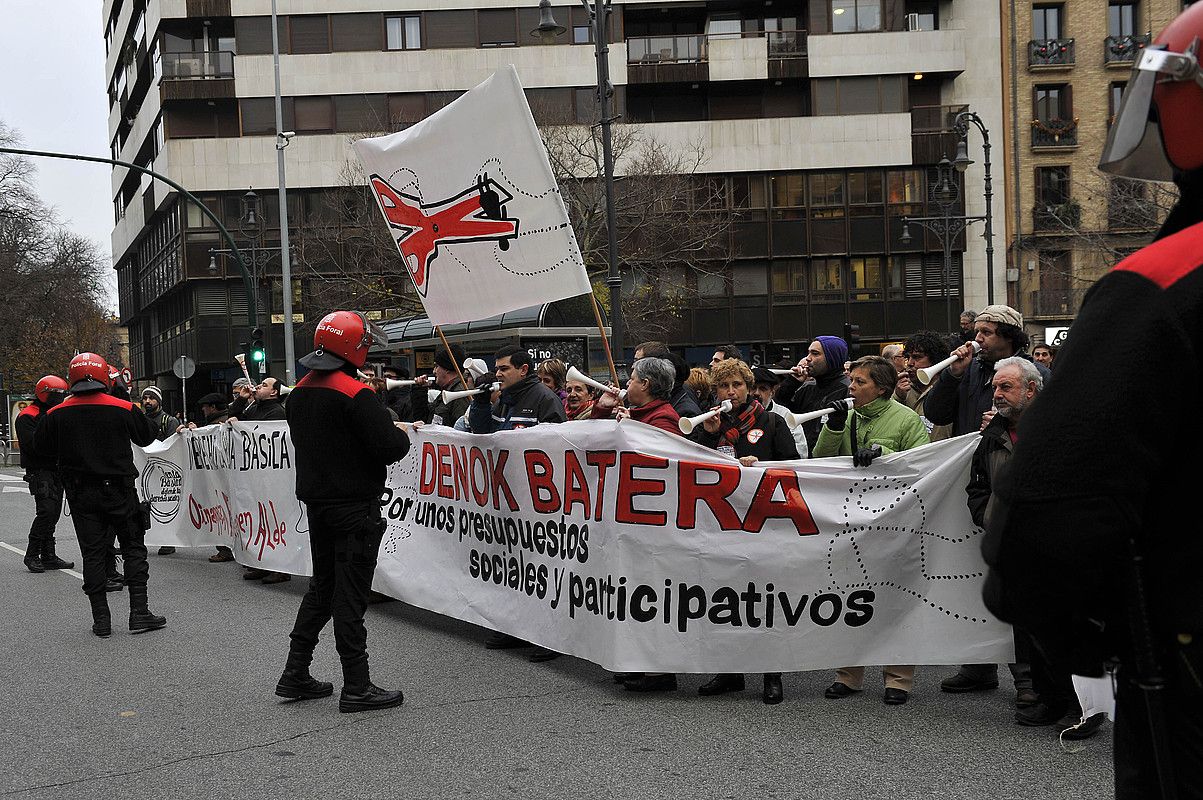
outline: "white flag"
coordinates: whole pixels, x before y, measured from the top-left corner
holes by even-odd
[[[481,319],[524,307],[588,293],[591,288],[580,252],[542,143],[513,65],[506,67],[432,116],[404,131],[382,137],[363,139],[354,144],[384,217],[432,323],[445,324]]]

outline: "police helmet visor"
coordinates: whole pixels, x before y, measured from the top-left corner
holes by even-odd
[[[1122,96],[1119,109],[1109,132],[1101,157],[1099,167],[1102,171],[1129,178],[1152,181],[1170,181],[1173,176],[1173,169],[1166,155],[1153,103],[1154,89],[1159,82],[1188,80],[1203,81],[1198,70],[1198,63],[1193,55],[1167,51],[1165,44],[1152,44],[1142,51]]]

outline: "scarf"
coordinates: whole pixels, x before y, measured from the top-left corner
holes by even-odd
[[[758,400],[750,398],[739,411],[733,411],[722,415],[726,428],[722,433],[731,443],[735,443],[740,437],[745,435],[751,430],[757,419],[763,412],[763,408]]]

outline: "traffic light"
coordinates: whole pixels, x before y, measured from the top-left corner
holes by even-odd
[[[251,360],[255,362],[264,362],[266,358],[266,354],[263,339],[263,331],[260,327],[252,330],[252,341],[250,351]]]
[[[851,323],[844,323],[844,334],[843,338],[848,346],[850,353],[857,348],[860,342],[859,325]]]

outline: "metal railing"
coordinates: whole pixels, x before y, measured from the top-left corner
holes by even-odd
[[[768,58],[773,59],[807,58],[807,30],[794,30],[792,31],[773,31],[765,32],[768,46]]]
[[[699,63],[706,60],[706,37],[700,34],[691,35],[633,37],[626,40],[627,46],[628,64],[639,64]]]
[[[230,51],[207,51],[188,53],[163,53],[162,58],[162,76],[164,80],[227,79],[234,77],[234,53]]]
[[[1049,147],[1069,147],[1078,145],[1078,119],[1060,119],[1040,120],[1032,120],[1032,148]]]
[[[1048,289],[1031,291],[1027,313],[1031,316],[1063,316],[1074,315],[1080,310],[1083,299],[1090,287],[1077,287],[1056,290]]]
[[[1109,36],[1104,39],[1104,64],[1130,63],[1134,62],[1139,54],[1151,41],[1151,34],[1143,34],[1116,36]]]
[[[1075,64],[1075,56],[1074,39],[1057,38],[1059,39],[1030,40],[1028,46],[1028,67],[1069,66]]]
[[[1063,203],[1055,204],[1040,204],[1033,208],[1033,230],[1043,232],[1055,232],[1070,233],[1077,229],[1081,222],[1081,207],[1075,200],[1069,200]]]

